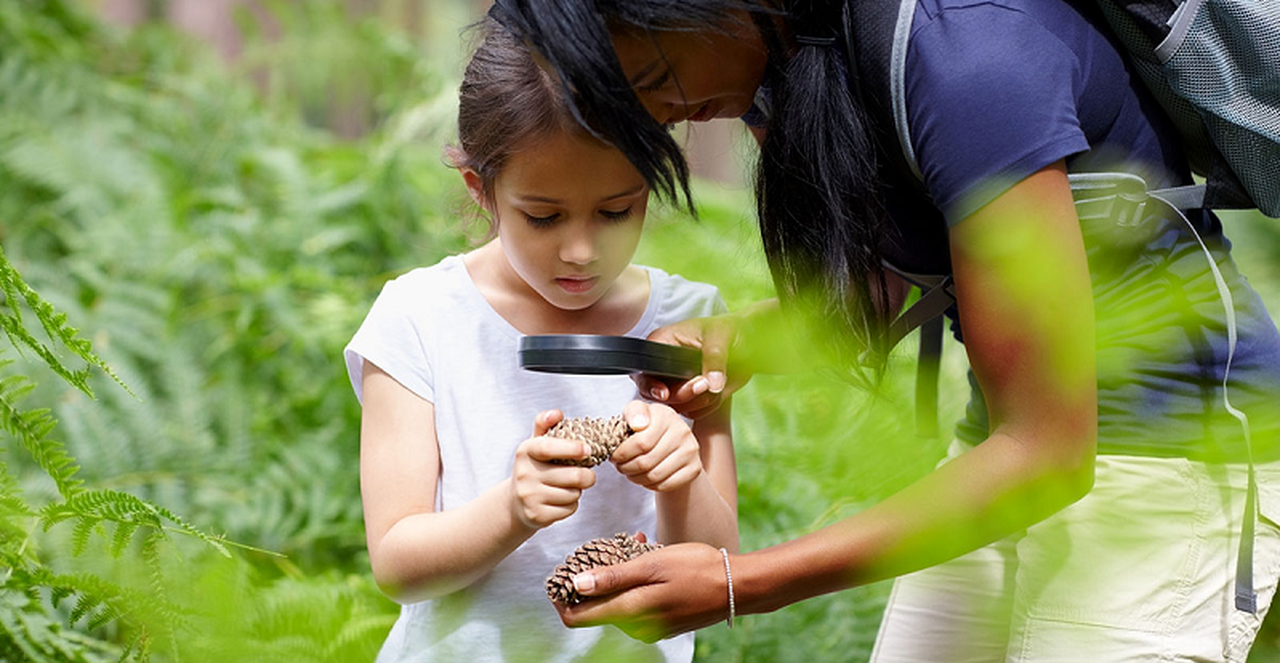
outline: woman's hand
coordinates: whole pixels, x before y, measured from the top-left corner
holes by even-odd
[[[657,329],[648,336],[649,340],[685,347],[700,349],[702,353],[702,374],[686,381],[664,380],[655,376],[641,374],[635,377],[640,393],[647,398],[669,405],[687,418],[697,419],[716,410],[723,398],[733,393],[750,379],[750,373],[736,363],[734,373],[730,378],[727,365],[730,350],[738,340],[741,320],[737,315],[721,315],[683,321]]]
[[[579,460],[590,456],[590,450],[584,442],[544,436],[546,432],[564,417],[558,409],[540,413],[536,418],[534,435],[520,444],[516,451],[511,480],[511,508],[517,520],[528,529],[540,529],[576,513],[581,492],[595,484],[595,473],[588,468],[553,464],[551,460]]]
[[[661,404],[633,401],[625,407],[624,416],[634,433],[613,452],[611,458],[620,473],[636,484],[656,492],[670,492],[686,488],[703,473],[699,443],[689,426],[672,408]]]
[[[555,604],[565,626],[576,627],[613,624],[632,637],[649,643],[677,634],[709,626],[728,618],[728,589],[723,556],[717,549],[700,543],[683,543],[664,547],[622,564],[595,569],[575,576],[575,588],[590,599],[576,605]]]

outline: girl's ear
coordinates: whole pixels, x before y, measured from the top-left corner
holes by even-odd
[[[472,169],[463,167],[459,169],[462,175],[469,194],[473,201],[479,206],[486,211],[492,213],[490,209],[484,193],[483,181],[477,172]]]

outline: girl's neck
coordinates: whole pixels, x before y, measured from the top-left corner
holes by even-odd
[[[643,316],[649,303],[650,285],[647,271],[633,264],[628,266],[599,300],[586,309],[568,310],[554,306],[521,278],[508,261],[497,239],[463,256],[471,280],[494,311],[523,334],[598,334],[621,335],[633,329]]]

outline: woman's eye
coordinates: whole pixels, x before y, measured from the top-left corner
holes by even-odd
[[[668,68],[653,81],[635,88],[637,92],[655,92],[661,90],[668,82],[672,80],[672,70]]]
[[[531,214],[525,213],[525,217],[530,225],[536,228],[544,228],[553,225],[560,215],[557,214],[553,214],[545,216],[536,216]]]
[[[611,221],[620,222],[631,218],[633,211],[633,206],[629,206],[622,210],[615,211],[605,210],[601,210],[600,214]]]

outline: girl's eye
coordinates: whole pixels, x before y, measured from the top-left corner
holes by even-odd
[[[627,208],[617,211],[601,210],[600,214],[611,221],[617,222],[621,222],[631,218],[633,211],[633,206],[628,206]]]
[[[549,227],[555,223],[559,216],[558,214],[553,214],[546,216],[536,216],[526,213],[525,216],[530,225],[536,228],[544,228]]]

